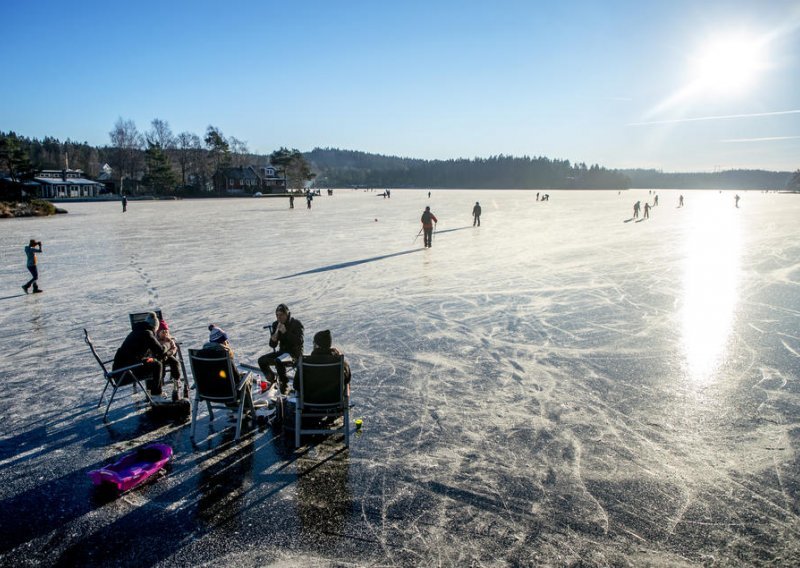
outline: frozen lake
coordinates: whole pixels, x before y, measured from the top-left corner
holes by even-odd
[[[686,206],[678,209],[678,191],[658,191],[660,203],[644,222],[629,221],[634,201],[653,201],[647,191],[550,191],[550,202],[536,202],[534,191],[434,191],[396,190],[388,200],[369,192],[341,190],[316,198],[310,212],[299,198],[293,211],[282,198],[132,202],[124,215],[118,203],[67,203],[68,216],[0,221],[0,375],[5,390],[0,402],[0,562],[5,565],[470,565],[718,565],[767,564],[795,566],[800,559],[800,196],[744,191],[737,210],[732,192],[684,191]],[[328,327],[353,368],[353,417],[365,421],[346,452],[330,441],[294,454],[263,428],[233,444],[233,428],[223,415],[211,430],[202,411],[196,448],[189,442],[189,427],[156,421],[128,388],[120,391],[105,423],[96,405],[104,380],[82,339],[84,326],[109,358],[128,331],[127,314],[159,306],[184,349],[202,345],[211,321],[227,330],[240,362],[252,363],[268,349],[263,329],[281,301],[305,324],[307,353],[314,333]],[[106,504],[95,501],[86,473],[139,444],[162,440],[175,448],[173,471],[159,481]],[[23,247],[31,237],[43,241],[39,295],[24,296],[20,287],[28,278]],[[418,218],[427,203],[440,220],[431,250],[422,247]],[[471,209],[477,199],[483,207],[482,228],[472,228]]]

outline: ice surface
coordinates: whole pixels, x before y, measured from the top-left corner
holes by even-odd
[[[214,565],[557,565],[797,564],[800,557],[800,244],[800,196],[744,191],[738,210],[730,192],[684,191],[687,206],[677,209],[678,191],[664,191],[645,222],[630,220],[634,201],[653,201],[647,191],[550,191],[550,202],[536,202],[534,191],[425,191],[395,190],[389,200],[364,191],[341,190],[314,199],[312,210],[274,198],[151,202],[132,201],[124,215],[118,203],[67,203],[68,216],[0,221],[1,326],[0,471],[0,564],[141,565],[209,564]],[[267,350],[265,326],[281,301],[305,324],[307,352],[314,332],[328,327],[353,368],[353,415],[365,422],[346,452],[330,441],[295,454],[265,429],[233,445],[234,424],[219,414],[212,426],[201,410],[197,448],[189,444],[189,427],[156,421],[129,389],[121,390],[105,424],[97,404],[103,379],[82,338],[84,326],[109,358],[128,331],[127,313],[160,306],[183,349],[202,345],[211,321],[226,329],[240,361],[253,364]],[[175,447],[171,474],[112,503],[96,502],[85,472],[108,463],[125,451],[157,439]],[[25,296],[19,286],[28,279],[23,248],[31,237],[44,241],[40,281],[45,294]],[[432,249],[423,249],[418,218],[427,203],[440,220]],[[482,227],[472,228],[471,209],[477,199],[483,207]]]

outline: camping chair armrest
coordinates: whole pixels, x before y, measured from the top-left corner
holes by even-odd
[[[111,371],[108,374],[109,377],[114,377],[118,375],[121,375],[136,368],[142,367],[145,364],[140,362],[140,363],[135,364]]]
[[[247,384],[252,384],[252,373],[249,371],[247,371],[242,375],[240,383],[236,387],[237,391],[241,391]]]

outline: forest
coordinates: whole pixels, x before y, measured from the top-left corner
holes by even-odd
[[[218,168],[228,166],[265,165],[271,162],[290,178],[289,187],[300,189],[311,182],[318,187],[355,187],[501,189],[601,189],[654,188],[784,189],[797,183],[797,173],[756,170],[738,170],[674,173],[651,169],[614,169],[540,156],[534,157],[501,155],[468,159],[430,160],[390,156],[333,148],[315,148],[308,152],[281,148],[268,155],[250,153],[246,143],[234,137],[226,137],[218,127],[209,126],[203,136],[188,132],[173,134],[166,120],[154,119],[149,130],[141,133],[132,121],[120,118],[109,133],[109,145],[97,146],[68,139],[64,141],[48,136],[40,140],[9,132],[0,132],[0,173],[24,179],[43,169],[81,169],[90,178],[97,179],[106,163],[112,168],[112,179],[126,188],[157,195],[176,195],[208,192],[212,187],[212,176]]]

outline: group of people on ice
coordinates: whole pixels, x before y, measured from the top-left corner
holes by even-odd
[[[144,381],[151,396],[162,396],[164,378],[168,368],[174,386],[172,394],[173,401],[178,399],[180,381],[184,380],[184,397],[188,391],[177,356],[177,346],[170,334],[168,324],[154,312],[149,312],[142,321],[134,324],[131,331],[116,352],[113,363],[114,370],[142,363],[132,371],[139,379]],[[334,362],[343,354],[332,345],[332,335],[328,329],[314,334],[312,353],[303,356],[304,326],[299,320],[293,317],[287,305],[281,302],[275,310],[275,320],[270,327],[272,332],[267,344],[274,350],[258,358],[258,365],[267,382],[273,383],[277,380],[280,392],[285,395],[290,390],[286,371],[285,354],[296,362],[302,356],[305,361],[312,363]],[[226,331],[214,324],[210,324],[208,341],[202,346],[204,350],[224,351],[234,361],[234,351]],[[349,365],[345,360],[344,365],[345,382],[349,391],[351,373]],[[231,366],[238,375],[236,364]]]

